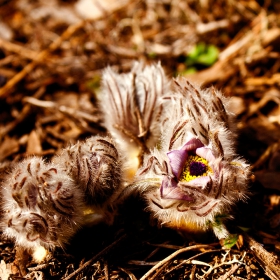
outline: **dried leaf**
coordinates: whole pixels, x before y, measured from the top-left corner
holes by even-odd
[[[26,153],[27,151],[27,154],[40,154],[42,151],[41,143],[40,138],[36,131],[34,129],[30,134],[28,138]]]
[[[8,280],[10,275],[11,273],[12,275],[11,266],[13,265],[9,264],[7,264],[3,261],[5,260],[1,260],[0,265],[0,272],[1,280]]]
[[[3,142],[0,145],[0,161],[2,161],[9,156],[19,151],[19,144],[17,140],[15,138],[5,137]]]
[[[128,4],[131,0],[121,0],[117,1],[113,0],[102,0],[104,1],[96,0],[79,0],[76,5],[75,7],[78,13],[85,19],[91,19],[91,20],[100,18],[107,14],[112,12],[123,7]]]

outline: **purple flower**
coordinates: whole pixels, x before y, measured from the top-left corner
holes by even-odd
[[[189,186],[200,187],[203,191],[203,189],[211,179],[209,175],[214,173],[210,164],[215,158],[210,148],[205,147],[199,139],[194,138],[189,141],[179,150],[172,150],[167,153],[173,176],[164,176],[160,189],[161,197],[165,199],[172,199],[188,201],[193,201],[194,197],[190,196],[183,191],[179,185],[180,182],[188,183]]]

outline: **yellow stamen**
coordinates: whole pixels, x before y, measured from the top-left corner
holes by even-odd
[[[196,155],[190,155],[187,160],[185,164],[184,169],[179,180],[182,181],[188,182],[199,177],[206,176],[210,175],[208,174],[213,174],[213,172],[211,168],[208,164],[207,160],[203,158]],[[199,162],[203,163],[206,167],[206,171],[202,174],[197,176],[193,175],[190,174],[190,164],[193,162]]]

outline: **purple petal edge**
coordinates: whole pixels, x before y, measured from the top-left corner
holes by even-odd
[[[204,147],[203,143],[198,139],[194,138],[189,141],[179,150],[173,150],[168,152],[167,155],[168,156],[173,175],[179,180],[180,177],[185,165],[185,163],[188,157],[188,152],[191,151],[195,151],[196,149]]]
[[[210,180],[210,176],[203,176],[196,178],[188,182],[181,182],[179,183],[183,185],[184,183],[189,186],[198,187],[200,187],[205,188],[205,187]]]
[[[199,148],[204,147],[203,143],[198,139],[196,138],[194,138],[192,139],[185,144],[180,150],[193,151]]]
[[[173,150],[167,153],[169,160],[173,175],[175,175],[176,178],[179,179],[183,170],[184,166],[188,156],[188,152],[185,150]]]
[[[210,148],[200,147],[202,148],[197,148],[196,153],[199,156],[205,159],[209,162],[212,162],[215,158],[213,154],[211,149]]]
[[[160,190],[161,198],[166,199],[172,199],[188,201],[192,201],[193,199],[193,198],[187,195],[177,186],[177,182],[173,179],[171,179],[167,177],[165,177],[162,182],[162,184]]]

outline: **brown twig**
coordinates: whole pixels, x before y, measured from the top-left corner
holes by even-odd
[[[169,244],[165,244],[168,242],[166,242],[162,244],[157,245],[159,246],[152,244],[151,245],[148,241],[147,244],[151,246],[155,246],[156,248],[143,260],[146,261],[156,254],[160,249],[161,247],[163,248],[167,248],[177,250],[185,247],[179,246],[174,246]]]
[[[94,134],[97,132],[89,125],[89,121],[90,122],[98,124],[100,120],[99,116],[93,115],[86,112],[62,105],[58,105],[58,104],[52,101],[47,101],[39,100],[35,98],[31,97],[24,97],[23,101],[28,103],[39,107],[53,109],[56,111],[58,111],[67,116],[71,119],[80,127],[86,131],[90,132],[90,133]],[[59,134],[57,138],[68,141],[68,140],[64,137],[60,135]]]
[[[280,266],[278,260],[277,262],[277,257],[265,250],[261,244],[260,244],[251,237],[248,235],[244,233],[243,235],[245,240],[248,244],[250,248],[257,260],[264,270],[266,274],[270,279],[275,280],[279,280],[280,272]]]
[[[153,262],[148,262],[144,260],[145,261],[137,260],[132,260],[128,261],[128,265],[129,264],[140,266],[153,266],[159,263],[157,262],[159,261]]]
[[[24,121],[31,111],[31,105],[28,104],[24,106],[17,118],[8,124],[4,127],[1,127],[0,132],[0,140],[7,134],[11,131],[17,127],[17,125]],[[44,94],[46,89],[45,86],[42,86],[35,92],[34,97],[39,98]],[[1,92],[1,88],[0,90]]]
[[[27,269],[29,272],[36,271],[40,270],[45,269],[49,266],[49,263],[46,263],[42,264],[38,264],[37,266],[33,267],[28,267]]]
[[[122,235],[121,237],[105,248],[88,261],[86,262],[80,267],[72,273],[63,279],[64,280],[68,280],[72,278],[78,274],[88,266],[94,261],[103,255],[110,250],[117,244],[121,241],[126,237],[126,235]]]
[[[226,249],[215,249],[217,250],[212,250],[204,252],[197,254],[196,255],[191,257],[186,260],[184,260],[176,266],[171,269],[168,273],[169,273],[177,269],[184,264],[189,264],[191,263],[195,265],[195,266],[199,264],[201,264],[203,263],[201,262],[197,261],[195,263],[195,260],[193,260],[201,256],[202,255],[209,253],[215,252],[219,252],[224,250]],[[203,264],[207,265],[208,267],[209,265],[211,269],[211,265],[207,264],[209,263],[204,263]]]
[[[195,278],[195,272],[197,267],[195,266],[197,265],[194,265],[191,270],[191,272],[190,277],[189,275],[190,280],[194,280]]]
[[[176,251],[161,261],[156,265],[152,268],[139,279],[142,280],[150,279],[151,274],[155,272],[158,268],[162,266],[167,262],[168,262],[175,257],[180,254],[188,251],[195,250],[203,248],[213,248],[213,247],[207,244],[203,245],[195,245],[180,249]]]
[[[127,270],[123,268],[119,267],[118,266],[119,269],[128,275],[131,280],[137,280],[137,279],[134,274]]]
[[[0,47],[4,49],[9,51],[10,52],[16,53],[23,57],[33,60],[35,60],[38,54],[37,52],[26,48],[18,44],[12,43],[1,38],[0,39]]]
[[[241,263],[235,263],[231,268],[231,269],[217,279],[218,280],[225,280],[229,279],[229,277],[237,271],[241,265]]]
[[[268,147],[265,151],[258,159],[255,163],[250,166],[250,169],[253,170],[258,168],[262,165],[269,159],[274,148],[278,146],[278,143],[274,143]]]
[[[109,269],[107,261],[105,261],[104,268],[105,280],[109,280]]]
[[[52,101],[46,101],[40,100],[36,98],[32,97],[25,97],[23,101],[33,105],[44,108],[48,108],[55,109],[66,115],[74,117],[77,119],[83,119],[87,121],[92,122],[98,123],[100,120],[100,118],[85,112],[68,107],[64,105],[56,105],[58,104]]]
[[[34,60],[27,65],[19,72],[12,78],[1,88],[0,89],[0,98],[4,98],[8,96],[11,92],[12,88],[20,81],[29,73],[34,69],[37,64],[45,59],[45,58],[49,53],[49,52],[53,51],[59,47],[63,41],[70,37],[71,35],[83,26],[84,26],[85,21],[81,21],[77,23],[70,26],[63,32],[61,36],[54,41],[48,48],[40,52],[34,59]]]
[[[165,248],[169,249],[178,250],[184,248],[186,247],[180,246],[178,246],[170,244],[155,244],[148,242],[147,243],[148,245],[160,248]]]
[[[169,265],[169,261],[164,264],[156,271],[152,277],[149,277],[149,280],[153,280],[157,279],[158,275]]]

